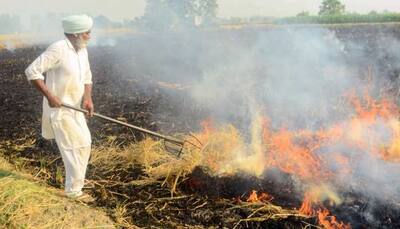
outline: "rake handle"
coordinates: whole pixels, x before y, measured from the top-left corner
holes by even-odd
[[[93,116],[118,124],[125,126],[130,128],[153,136],[159,138],[163,139],[169,142],[181,145],[185,144],[183,143],[185,142],[168,136],[167,136],[148,130],[131,124],[120,121],[116,119],[111,118],[97,113],[93,113]],[[62,106],[66,108],[72,109],[86,114],[89,113],[87,110],[63,103],[62,102]]]

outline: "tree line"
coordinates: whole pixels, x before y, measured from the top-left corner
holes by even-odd
[[[346,12],[346,7],[338,0],[323,0],[319,8],[318,15],[312,15],[308,12],[301,12],[294,17],[282,18],[275,21],[278,23],[303,23],[324,24],[347,23],[367,23],[390,22],[400,22],[400,13],[396,13],[387,11],[381,12],[372,11],[367,14],[361,14],[349,12]]]

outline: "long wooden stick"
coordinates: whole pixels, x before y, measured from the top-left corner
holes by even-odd
[[[169,142],[181,145],[185,144],[184,143],[184,141],[179,140],[172,137],[163,135],[146,129],[127,123],[108,117],[97,113],[93,113],[93,116],[115,123],[131,128],[136,130],[153,136],[159,138],[163,139]],[[62,102],[62,106],[67,108],[82,112],[86,114],[89,112],[87,110],[76,107],[63,103]]]

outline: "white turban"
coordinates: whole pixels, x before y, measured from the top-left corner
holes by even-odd
[[[92,27],[93,26],[93,22],[92,18],[86,15],[72,15],[66,17],[62,19],[62,24],[64,31],[64,33],[70,34],[74,34],[81,33],[89,31]]]

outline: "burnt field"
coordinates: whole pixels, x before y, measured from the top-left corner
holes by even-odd
[[[394,143],[398,136],[389,132],[392,140],[381,140],[373,130],[384,128],[370,120],[381,120],[397,126],[398,114],[398,78],[400,70],[399,46],[400,25],[382,25],[340,26],[322,30],[318,28],[279,28],[262,30],[253,28],[237,30],[158,34],[143,34],[117,38],[98,38],[95,46],[88,48],[94,81],[93,96],[96,112],[151,130],[178,137],[193,135],[203,144],[201,152],[209,158],[193,168],[170,177],[159,177],[158,182],[142,183],[134,182],[148,176],[145,164],[124,162],[120,157],[106,166],[94,159],[89,167],[87,191],[97,198],[93,206],[105,207],[120,227],[171,228],[319,228],[400,228],[400,205],[396,175],[400,157]],[[18,168],[27,168],[52,186],[63,188],[62,162],[54,142],[43,140],[40,135],[41,97],[26,80],[24,70],[47,46],[39,45],[8,51],[0,51],[1,108],[0,131],[1,153]],[[267,148],[262,148],[269,157],[261,173],[247,171],[236,159],[222,154],[238,150],[229,145],[241,144],[235,131],[225,130],[223,136],[210,134],[201,122],[212,119],[217,134],[219,123],[232,123],[244,139],[253,145],[253,131],[245,130],[256,118],[248,107],[254,100],[267,107],[270,124],[261,130]],[[89,122],[96,154],[120,153],[124,150],[141,150],[130,145],[142,142],[144,135],[120,126],[92,118]],[[330,104],[331,95],[341,93],[358,86],[362,92],[365,81],[371,95],[351,100],[356,112],[350,114],[340,107],[318,113],[326,107],[319,102]],[[347,137],[334,131],[339,119],[345,132],[352,132],[355,120],[364,122],[366,116],[368,125],[358,124],[356,130],[362,129],[362,140],[355,139],[359,134],[348,137],[358,144],[349,144]],[[390,149],[373,158],[376,164],[363,157],[363,152],[377,151],[374,146],[364,146],[364,140]],[[316,83],[304,84],[299,81],[292,82],[284,76],[295,74],[308,83],[307,76],[314,74]],[[286,139],[280,130],[284,125],[294,146],[283,147],[281,143]],[[344,76],[338,80],[318,81],[320,75],[340,75],[344,72]],[[279,97],[284,92],[301,99],[294,101]],[[372,170],[384,169],[372,174],[364,172],[365,165],[370,165]],[[277,84],[267,88],[273,92],[267,94],[264,82]],[[356,81],[348,85],[347,77],[355,77]],[[258,164],[249,160],[250,167],[256,168]],[[333,148],[328,145],[340,138]],[[311,93],[292,94],[298,90]],[[336,151],[347,152],[337,156]],[[309,103],[299,105],[303,99]],[[275,80],[264,81],[269,76]],[[298,131],[308,129],[313,133]],[[280,85],[281,80],[290,83]],[[247,100],[254,93],[254,99]],[[385,101],[392,101],[387,107]],[[334,118],[327,115],[334,112]],[[328,158],[336,163],[326,162]]]

